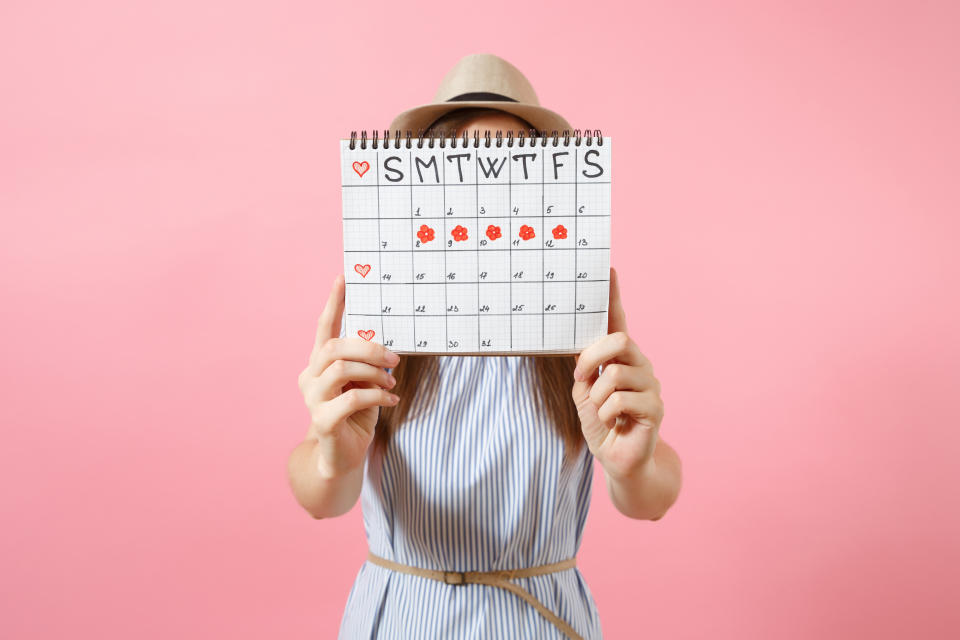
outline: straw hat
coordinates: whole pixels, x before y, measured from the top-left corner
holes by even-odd
[[[527,121],[536,129],[547,131],[549,135],[555,130],[562,133],[573,128],[562,116],[541,106],[532,85],[518,69],[502,58],[489,54],[473,54],[462,58],[446,75],[440,84],[432,103],[416,107],[403,112],[395,118],[390,126],[391,131],[411,131],[416,134],[420,129],[425,129],[440,117],[451,111],[464,108],[491,108],[514,115]]]

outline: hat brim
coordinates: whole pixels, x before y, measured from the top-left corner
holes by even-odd
[[[503,101],[439,102],[420,106],[405,111],[397,116],[390,125],[390,131],[399,131],[404,134],[410,130],[415,136],[419,131],[427,128],[440,117],[452,111],[467,108],[490,108],[516,116],[530,123],[535,129],[545,131],[550,134],[556,131],[562,134],[565,130],[572,131],[570,124],[560,115],[546,108],[536,105]]]

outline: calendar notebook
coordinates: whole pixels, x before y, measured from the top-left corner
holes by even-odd
[[[593,135],[516,137],[498,132],[454,138],[390,137],[367,139],[366,133],[341,142],[343,239],[346,285],[345,334],[382,343],[396,353],[447,354],[574,354],[606,334],[609,293],[611,194],[611,138]]]

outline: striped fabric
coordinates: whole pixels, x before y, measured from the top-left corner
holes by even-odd
[[[575,461],[564,462],[564,444],[533,395],[531,370],[521,357],[440,357],[441,388],[434,407],[400,427],[385,452],[367,456],[361,500],[367,541],[374,554],[406,564],[441,570],[486,571],[524,567],[559,561],[577,555],[590,501],[593,460],[585,445]],[[530,606],[511,593],[488,585],[450,585],[388,570],[366,561],[361,567],[349,595],[339,634],[341,640],[426,638],[491,639],[563,638],[562,634]],[[588,639],[601,638],[601,627],[592,595],[578,568],[516,581]]]

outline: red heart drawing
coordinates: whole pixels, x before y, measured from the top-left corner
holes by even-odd
[[[354,161],[352,165],[355,172],[361,177],[369,170],[369,164],[367,161],[359,162]]]
[[[368,273],[369,273],[371,269],[371,265],[367,264],[364,265],[360,264],[355,264],[354,269],[360,275],[365,278]]]
[[[358,330],[357,332],[359,336],[365,340],[369,341],[375,336],[375,331],[371,329],[372,330]]]

